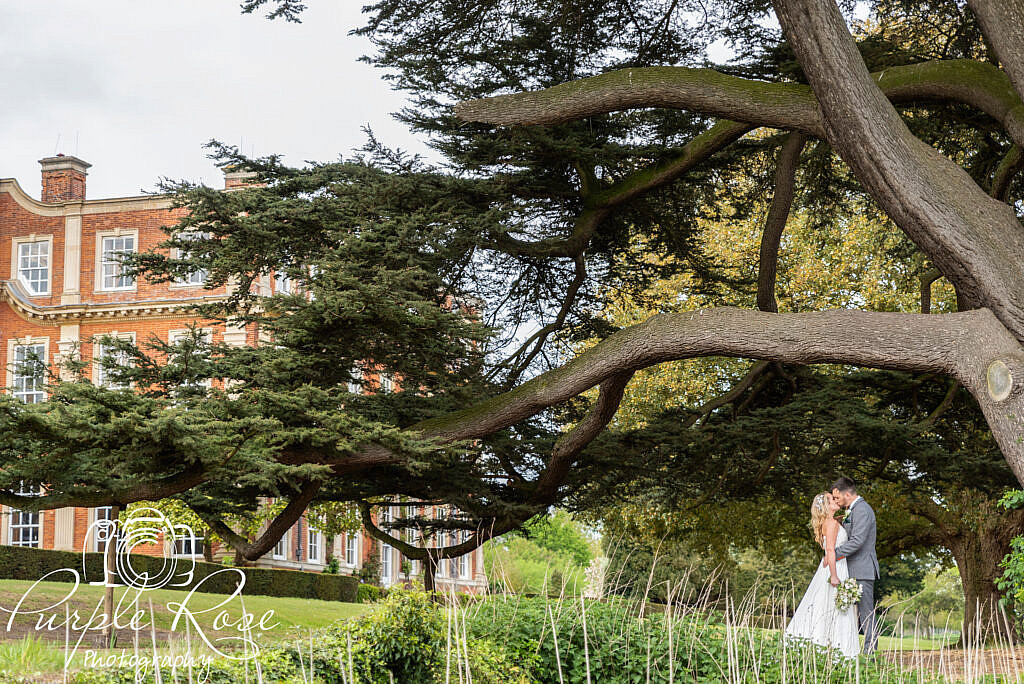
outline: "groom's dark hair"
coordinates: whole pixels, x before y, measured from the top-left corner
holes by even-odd
[[[841,492],[847,492],[856,494],[857,490],[855,482],[849,478],[844,476],[837,479],[832,486],[832,490],[838,490]]]

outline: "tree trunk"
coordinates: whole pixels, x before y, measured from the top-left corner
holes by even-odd
[[[102,634],[103,643],[108,647],[112,647],[114,600],[114,587],[118,579],[116,568],[117,551],[121,510],[119,505],[112,505],[110,520],[114,521],[115,526],[108,536],[104,553],[105,576],[104,599],[103,607],[104,623]]]
[[[424,574],[423,583],[425,592],[433,594],[436,590],[435,588],[436,584],[435,580],[436,570],[436,561],[428,552],[427,556],[424,560]]]
[[[999,563],[1008,551],[999,538],[998,531],[983,529],[979,531],[964,530],[963,534],[950,544],[951,549],[960,574],[965,603],[964,618],[959,646],[964,647],[995,641],[1018,641],[1014,633],[1007,633],[1007,624],[1002,615],[999,606],[1001,595],[993,581],[1002,574]]]

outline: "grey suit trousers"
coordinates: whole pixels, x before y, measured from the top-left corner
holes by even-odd
[[[858,583],[862,591],[861,597],[858,607],[858,615],[859,631],[864,634],[865,639],[862,651],[866,655],[871,655],[877,649],[878,631],[875,610],[875,603],[874,590],[875,580],[857,579]]]

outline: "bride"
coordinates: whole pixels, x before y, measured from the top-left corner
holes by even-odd
[[[836,608],[836,586],[849,576],[846,558],[836,559],[834,550],[847,540],[847,532],[834,517],[840,508],[838,502],[828,492],[816,495],[811,507],[811,527],[816,541],[822,546],[824,553],[824,563],[819,565],[785,632],[788,637],[807,639],[818,645],[837,650],[847,657],[855,657],[860,649],[859,644],[856,605],[841,611]]]

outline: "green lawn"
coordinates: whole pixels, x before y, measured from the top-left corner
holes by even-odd
[[[951,647],[957,642],[958,637],[953,634],[944,638],[940,638],[930,639],[918,637],[917,638],[906,636],[900,638],[896,637],[881,636],[879,639],[879,650],[901,650],[905,651],[918,650],[937,650],[944,647]]]
[[[199,612],[214,607],[228,599],[228,595],[195,593],[188,601],[187,606],[201,627],[211,633],[223,634],[232,632],[233,628],[213,629],[214,618],[222,610],[227,613],[227,618],[233,622],[241,618],[243,609],[257,620],[270,610],[275,611],[266,624],[277,623],[275,627],[265,632],[264,636],[270,640],[286,638],[297,630],[322,627],[336,621],[360,615],[367,609],[367,605],[307,599],[241,595],[241,604],[237,598],[220,609],[206,613]],[[165,589],[144,592],[139,600],[139,607],[149,615],[149,600],[153,603],[154,622],[158,630],[170,630],[174,615],[168,604],[183,601],[189,592]],[[26,600],[21,609],[45,609],[57,603],[68,594],[73,585],[59,582],[40,582]],[[77,609],[84,623],[102,600],[104,588],[95,586],[80,585],[74,595],[66,602],[72,611]],[[8,611],[13,609],[32,583],[27,581],[0,580],[0,607]],[[14,627],[16,631],[33,630],[38,615],[20,615],[15,618]],[[65,613],[64,603],[57,608],[46,611],[46,615],[55,615],[62,620]],[[0,612],[0,629],[5,628],[9,612]],[[119,587],[115,592],[115,603],[129,590]],[[135,610],[125,610],[124,623]],[[179,622],[179,632],[185,629]],[[149,637],[148,626],[144,636]]]

